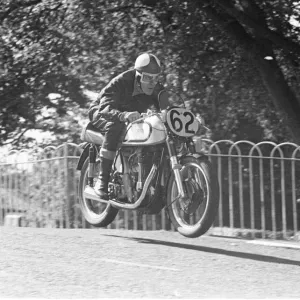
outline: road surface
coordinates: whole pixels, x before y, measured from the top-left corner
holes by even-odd
[[[205,236],[195,239],[188,239],[174,232],[156,231],[135,231],[96,229],[49,229],[0,227],[0,298],[18,297],[61,298],[170,298],[300,298],[300,244],[292,243],[290,248],[281,247],[282,243],[262,245],[246,240]]]

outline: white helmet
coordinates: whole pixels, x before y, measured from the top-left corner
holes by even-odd
[[[159,59],[154,55],[149,53],[144,53],[140,55],[136,58],[134,69],[141,73],[155,74],[159,74],[161,71],[161,67]]]

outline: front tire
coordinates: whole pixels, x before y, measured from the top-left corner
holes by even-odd
[[[96,227],[104,227],[110,224],[115,218],[119,210],[111,206],[108,202],[106,203],[100,202],[86,198],[83,193],[86,185],[88,184],[88,174],[89,158],[87,158],[83,164],[79,181],[79,202],[82,213],[87,222],[92,225]],[[99,165],[99,161],[95,163]]]
[[[218,179],[215,172],[214,173],[211,163],[205,158],[201,158],[197,159],[192,156],[186,156],[179,162],[182,165],[181,174],[183,181],[185,190],[188,196],[187,200],[178,198],[178,192],[174,174],[173,172],[168,182],[167,193],[167,205],[169,216],[176,230],[181,234],[187,237],[193,238],[198,237],[206,233],[213,223],[217,214],[219,202],[219,188]]]

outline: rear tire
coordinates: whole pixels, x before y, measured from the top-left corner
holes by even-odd
[[[172,223],[177,231],[181,234],[187,237],[194,238],[198,237],[206,233],[213,223],[217,214],[219,203],[219,188],[218,179],[215,172],[213,170],[211,163],[205,158],[196,159],[194,156],[183,157],[180,163],[183,167],[181,171],[182,177],[186,180],[185,187],[192,191],[188,200],[175,200],[178,193],[174,173],[170,177],[167,188],[167,205],[168,213]],[[193,174],[191,170],[195,169],[196,179],[192,178],[193,177],[187,174]],[[199,216],[199,220],[192,224],[196,217]]]
[[[87,222],[92,225],[96,227],[104,227],[110,224],[115,218],[118,213],[118,209],[111,206],[108,202],[106,203],[96,201],[85,198],[83,194],[85,187],[88,183],[88,172],[89,158],[87,158],[84,163],[82,168],[80,177],[79,182],[79,191],[78,189],[79,197],[79,202],[82,213]]]

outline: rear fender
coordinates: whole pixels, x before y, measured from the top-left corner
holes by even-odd
[[[87,143],[84,147],[84,149],[79,158],[79,160],[77,165],[76,170],[81,170],[83,165],[85,161],[89,155],[89,149],[91,146],[91,144]]]

